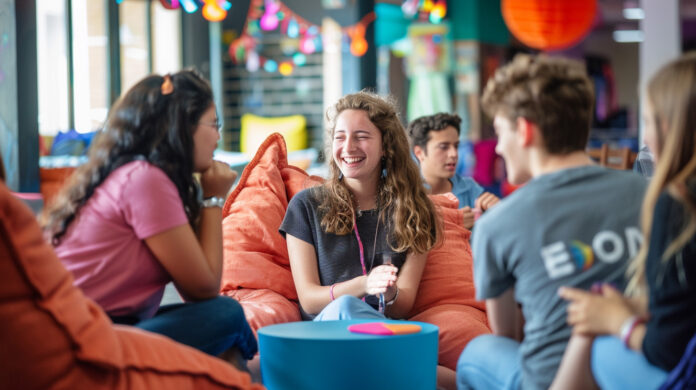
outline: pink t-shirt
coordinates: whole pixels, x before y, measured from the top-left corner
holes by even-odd
[[[55,251],[66,267],[73,273],[76,285],[82,289],[86,295],[95,300],[110,316],[136,316],[142,319],[152,317],[158,308],[166,285],[172,279],[146,245],[144,239],[178,226],[188,223],[181,199],[174,184],[161,169],[145,161],[134,161],[115,169],[96,190],[71,224]]]

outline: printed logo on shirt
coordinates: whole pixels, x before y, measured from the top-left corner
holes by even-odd
[[[577,240],[572,240],[569,246],[569,251],[572,257],[577,268],[582,270],[586,270],[590,268],[594,262],[594,254],[591,247],[582,242]]]
[[[598,261],[610,264],[615,263],[627,255],[629,259],[636,255],[642,242],[642,236],[638,227],[629,227],[624,230],[623,235],[610,230],[599,231],[594,237],[590,246],[578,240],[572,240],[567,244],[563,241],[557,241],[541,248],[541,256],[550,279],[556,279],[570,275],[577,271],[585,271]]]

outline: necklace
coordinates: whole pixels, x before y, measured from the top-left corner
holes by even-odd
[[[354,225],[354,230],[356,238],[358,243],[359,249],[360,259],[363,275],[367,275],[367,271],[366,267],[364,247],[358,230],[356,216],[355,218],[355,214],[353,219]],[[373,248],[371,262],[371,270],[374,263],[374,258],[376,254],[376,247],[377,237],[379,229],[379,215],[378,217],[375,230],[375,234],[373,242]]]
[[[357,216],[360,217],[365,213],[373,212],[373,211],[377,210],[377,207],[371,209],[363,210],[360,207],[359,200],[358,202],[357,198],[355,199]]]

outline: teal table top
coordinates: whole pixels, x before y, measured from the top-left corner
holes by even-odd
[[[372,320],[317,321],[319,322],[310,321],[292,322],[272,325],[261,328],[258,332],[262,336],[301,340],[356,340],[377,339],[399,337],[415,337],[429,333],[437,333],[438,329],[435,325],[420,322],[392,320]],[[415,333],[400,335],[375,335],[358,333],[354,333],[348,330],[349,325],[360,323],[367,323],[369,322],[381,322],[397,324],[409,324],[418,325],[422,328],[419,333]]]

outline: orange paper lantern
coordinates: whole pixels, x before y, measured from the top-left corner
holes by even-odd
[[[567,48],[579,42],[592,28],[597,13],[597,0],[503,0],[501,5],[503,17],[507,26],[513,35],[526,45],[533,48],[544,50],[557,50]]]
[[[207,21],[215,22],[219,22],[225,19],[227,15],[227,11],[221,7],[216,0],[205,0],[205,3],[202,9],[202,14]]]

